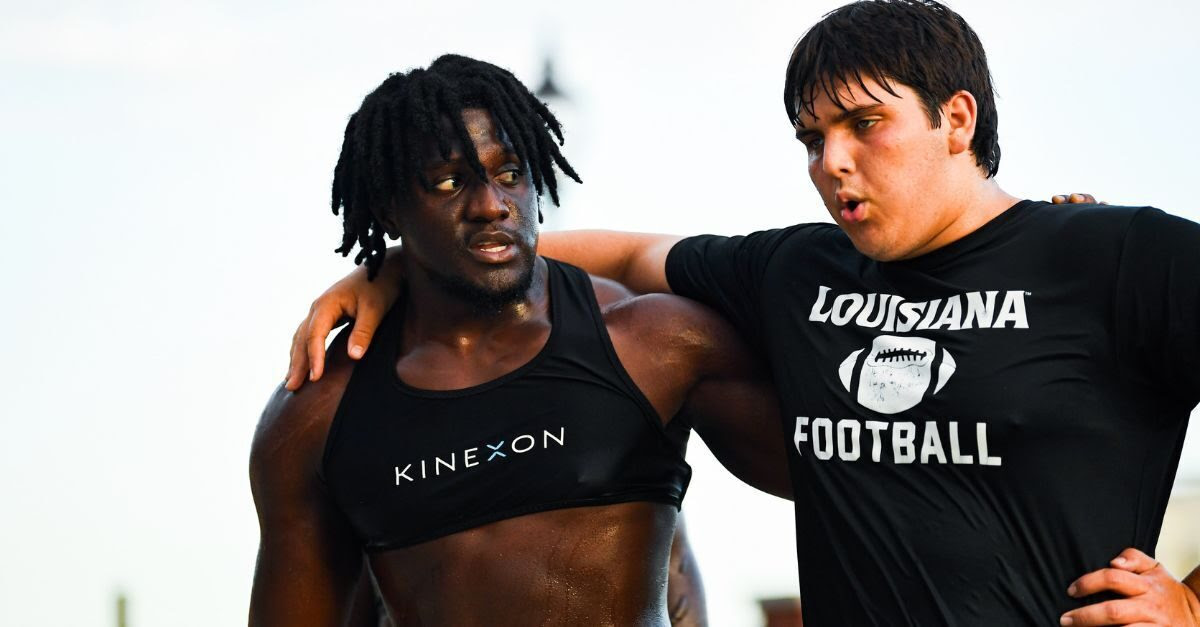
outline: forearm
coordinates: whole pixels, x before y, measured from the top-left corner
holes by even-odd
[[[670,293],[665,270],[666,258],[672,246],[682,238],[673,235],[638,233],[598,230],[579,230],[574,231],[549,232],[541,234],[538,250],[539,254],[579,266],[590,274],[618,281],[637,293]]]

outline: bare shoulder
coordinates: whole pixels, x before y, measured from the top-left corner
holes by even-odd
[[[624,285],[616,281],[606,278],[593,275],[589,275],[598,303],[602,309],[610,305],[635,297],[637,294]]]
[[[331,344],[329,351],[329,365],[325,375],[318,382],[308,382],[294,394],[280,386],[276,388],[263,411],[255,431],[251,448],[250,471],[252,487],[257,491],[267,483],[298,478],[303,475],[315,476],[329,428],[355,363],[345,355],[345,332]]]
[[[674,336],[685,336],[693,341],[705,338],[718,339],[734,333],[730,324],[716,312],[703,304],[680,296],[668,294],[631,295],[602,307],[603,314],[610,327],[617,325],[630,330],[647,331],[654,330]]]
[[[707,307],[695,301],[675,295],[658,293],[639,295],[621,283],[607,278],[589,275],[595,292],[598,303],[607,320],[619,321],[625,324],[655,324],[668,320],[687,324],[690,328],[692,324],[702,327],[708,325],[727,325],[723,318]]]
[[[716,312],[703,304],[680,296],[668,294],[654,294],[636,295],[629,293],[625,298],[615,299],[607,304],[601,303],[602,314],[611,335],[635,338],[638,345],[644,349],[688,352],[697,357],[742,354],[745,350],[744,344],[730,323]]]

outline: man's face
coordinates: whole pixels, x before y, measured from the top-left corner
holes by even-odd
[[[406,257],[435,282],[459,296],[484,306],[502,305],[521,298],[530,285],[538,238],[537,201],[526,166],[519,162],[507,137],[503,135],[486,109],[471,108],[463,111],[463,121],[487,175],[483,180],[469,167],[461,146],[453,144],[449,161],[443,161],[432,146],[426,152],[427,160],[423,171],[431,186],[427,189],[417,182],[413,205],[398,210],[397,221],[404,243]]]
[[[933,129],[917,94],[907,86],[892,82],[896,97],[870,79],[863,80],[870,96],[853,80],[838,91],[844,110],[826,94],[820,93],[814,103],[815,118],[802,110],[797,128],[797,137],[808,147],[809,175],[836,223],[847,233],[858,251],[880,261],[910,258],[930,251],[938,234],[953,221],[953,211],[945,208],[945,190],[936,186],[947,183],[951,155],[947,147],[948,125]]]

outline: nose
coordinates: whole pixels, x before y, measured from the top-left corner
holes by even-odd
[[[495,185],[485,185],[478,193],[474,194],[467,208],[467,218],[472,221],[485,222],[501,221],[507,219],[514,208],[513,201],[501,190]]]
[[[822,169],[828,176],[841,177],[850,174],[855,166],[848,141],[831,132],[824,140],[822,158]]]

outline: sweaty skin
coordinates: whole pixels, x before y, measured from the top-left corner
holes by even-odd
[[[372,555],[369,562],[396,625],[456,625],[460,624],[665,625],[668,616],[686,617],[688,600],[666,606],[667,565],[676,522],[675,508],[650,502],[562,509],[500,521],[412,547]],[[279,389],[268,405],[255,438],[251,465],[252,485],[259,508],[262,539],[251,611],[251,624],[321,625],[343,616],[361,569],[358,543],[315,477],[328,428],[354,364],[344,354],[344,335],[337,339],[328,375],[294,394]],[[612,282],[594,281],[614,347],[625,368],[661,416],[685,416],[728,468],[750,484],[783,497],[789,495],[785,456],[773,390],[762,381],[739,340],[718,316],[687,300],[662,294],[631,298]],[[469,378],[484,382],[505,373],[472,368]],[[515,350],[523,358],[541,347],[524,341]],[[544,297],[535,302],[544,320],[546,303]],[[496,352],[510,354],[514,347],[505,345]]]
[[[685,621],[702,596],[686,590],[668,601],[667,587],[678,512],[671,505],[643,502],[560,509],[502,520],[409,547],[371,554],[366,559],[395,625],[667,625],[674,617]],[[490,181],[462,174],[443,196],[432,191],[396,225],[415,250],[404,269],[408,300],[422,306],[406,308],[395,373],[410,386],[429,389],[459,389],[494,380],[524,365],[540,351],[550,333],[547,267],[541,258],[533,257],[533,281],[521,300],[493,316],[481,315],[432,281],[427,268],[450,269],[470,281],[504,283],[512,273],[505,262],[473,265],[470,251],[457,244],[483,225],[516,234],[537,217],[528,177],[512,177],[513,155],[485,110],[467,109],[463,115]],[[364,584],[361,544],[317,475],[332,419],[354,366],[341,335],[325,376],[295,393],[279,388],[268,404],[255,435],[251,456],[251,484],[259,514],[261,538],[250,611],[251,625],[326,625],[343,623]],[[668,295],[635,296],[614,282],[593,278],[593,285],[612,344],[622,365],[663,421],[686,419],[730,471],[760,489],[788,498],[790,487],[776,395],[746,347],[723,319],[694,302]],[[680,552],[677,573],[683,570],[687,555]],[[537,245],[536,230],[527,252]],[[512,245],[523,248],[519,234]]]
[[[348,320],[352,321],[346,353],[353,359],[361,358],[384,315],[398,297],[403,275],[401,246],[389,248],[379,279],[369,282],[365,268],[357,268],[329,288],[313,302],[308,314],[293,335],[284,387],[293,391],[300,389],[306,380],[317,381],[324,372],[327,339],[332,330]],[[627,287],[635,293],[671,293],[665,274],[666,257],[672,247],[683,236],[598,230],[541,233],[538,246],[539,254],[566,261],[582,268],[594,275],[608,278]],[[1052,196],[1053,204],[1096,204],[1096,199],[1091,194],[1072,193]]]
[[[797,135],[809,150],[809,175],[834,219],[862,254],[878,260],[908,259],[936,250],[969,234],[1015,202],[988,177],[971,154],[976,112],[975,96],[961,90],[941,104],[942,124],[927,125],[911,88],[896,82],[897,90],[880,90],[873,81],[842,81],[841,105],[831,101],[829,92],[817,95],[808,115],[797,120]],[[1197,597],[1200,567],[1180,583],[1149,558],[1129,548],[1111,566],[1083,576],[1064,593],[1080,598],[1098,592],[1115,592],[1119,598],[1073,610],[1060,618],[1063,625],[1095,625],[1153,621],[1157,624],[1200,624]],[[542,252],[571,262],[595,274],[620,280],[638,291],[669,292],[665,274],[665,258],[677,237],[629,234],[570,234],[553,246],[543,246]],[[377,307],[395,298],[385,290],[362,289],[362,279],[352,277],[315,303],[311,316],[296,334],[287,386],[297,388],[309,362],[309,379],[321,378],[324,338],[342,314],[357,318],[349,353],[359,355],[386,307]],[[855,84],[882,97],[862,97]],[[390,270],[397,273],[402,264],[393,262]]]

